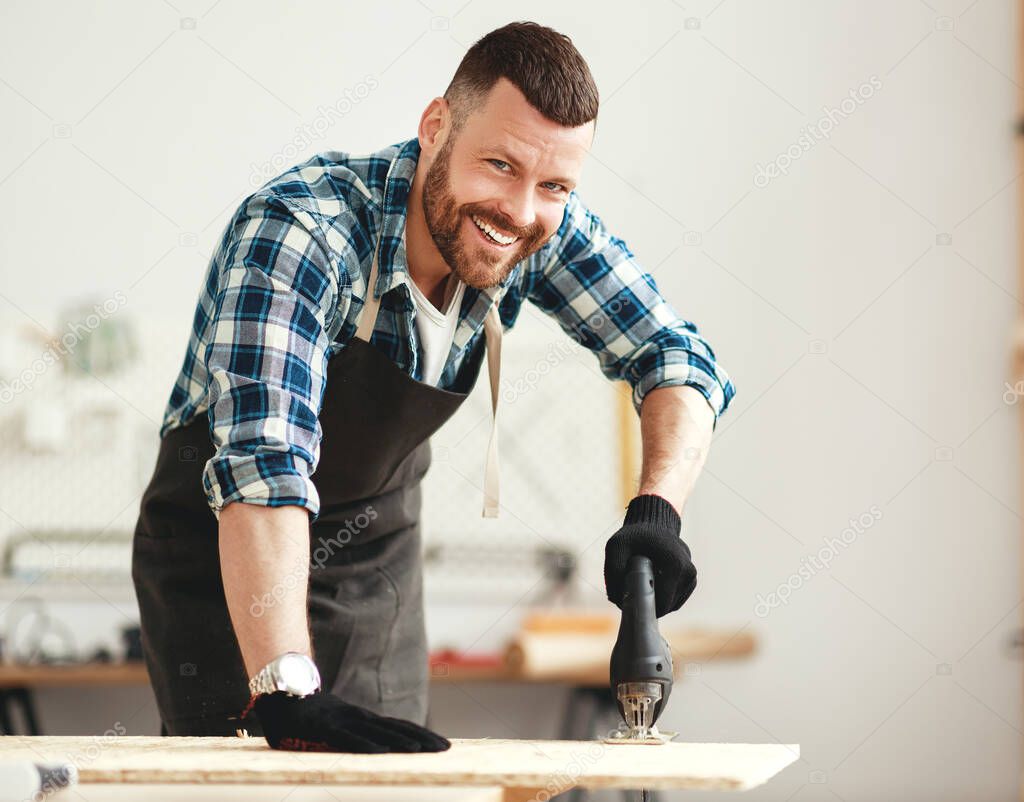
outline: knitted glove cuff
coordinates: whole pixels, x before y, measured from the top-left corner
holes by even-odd
[[[624,526],[639,523],[649,523],[654,525],[667,527],[678,536],[681,530],[681,520],[679,515],[671,504],[661,496],[649,494],[637,496],[629,503],[623,523]]]

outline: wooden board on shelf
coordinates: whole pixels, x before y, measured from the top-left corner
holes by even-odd
[[[550,631],[522,631],[515,637],[505,653],[509,679],[521,678],[534,681],[567,682],[578,685],[600,686],[609,683],[609,659],[616,636],[615,629],[602,633],[577,633]],[[675,674],[682,675],[684,663],[746,657],[755,651],[755,639],[749,632],[728,633],[695,629],[683,630],[663,630],[662,634],[672,650]]]
[[[115,663],[86,663],[65,665],[47,664],[34,665],[26,664],[10,664],[0,665],[0,688],[25,687],[29,688],[144,685],[149,683],[148,673],[143,661]]]

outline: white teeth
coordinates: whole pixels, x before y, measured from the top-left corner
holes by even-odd
[[[487,223],[476,216],[472,216],[473,222],[491,238],[500,244],[507,245],[516,241],[519,237],[502,234]]]

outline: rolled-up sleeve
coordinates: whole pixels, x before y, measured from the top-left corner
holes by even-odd
[[[645,396],[656,387],[691,385],[703,394],[717,417],[725,411],[736,391],[728,375],[717,362],[713,350],[694,324],[680,317],[660,293],[653,278],[640,267],[625,242],[609,233],[598,216],[587,209],[574,191],[567,204],[562,224],[549,246],[538,252],[536,262],[529,271],[527,295],[532,302],[552,316],[569,336],[596,354],[603,373],[610,379],[627,381],[631,385],[633,403],[638,412]]]
[[[245,201],[229,227],[214,258],[219,265],[211,334],[204,357],[209,381],[209,425],[215,452],[204,468],[203,483],[209,504],[216,516],[225,505],[236,501],[272,507],[296,504],[307,509],[314,520],[319,512],[319,497],[310,477],[317,465],[322,431],[318,419],[324,393],[326,365],[330,347],[329,324],[336,312],[339,274],[331,267],[322,233],[312,217],[280,197],[256,195]]]

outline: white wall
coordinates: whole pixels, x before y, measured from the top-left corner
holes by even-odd
[[[1018,167],[1013,152],[1016,6],[1008,0],[902,0],[898,3],[600,2],[494,2],[290,3],[166,2],[27,4],[0,10],[0,322],[7,330],[56,325],[58,308],[78,299],[103,300],[119,290],[147,345],[147,382],[134,379],[107,398],[133,431],[151,429],[173,380],[206,258],[234,203],[250,190],[254,172],[338,101],[346,113],[290,162],[322,149],[365,151],[412,136],[421,107],[442,89],[468,43],[509,19],[535,18],[570,34],[591,64],[604,98],[597,137],[580,192],[616,233],[626,239],[682,313],[701,324],[739,388],[684,524],[702,577],[699,591],[674,621],[756,632],[763,648],[756,660],[732,665],[708,663],[677,689],[665,722],[688,740],[799,742],[802,759],[750,799],[1007,799],[1016,793],[1021,751],[1020,665],[1005,650],[1019,613],[1019,518],[1016,407],[1003,401],[1010,331],[1020,304],[1014,245]],[[565,533],[593,545],[585,556],[585,593],[599,601],[601,543],[618,516],[606,471],[589,506],[581,489],[610,434],[600,426],[559,489],[573,498],[541,526],[529,516],[530,494],[513,495],[514,510],[543,539]],[[437,714],[453,732],[551,734],[551,699],[504,693],[482,706],[449,696]],[[29,463],[2,443],[0,508],[26,526],[45,525],[55,504],[75,512],[75,479],[15,490]],[[435,638],[495,643],[515,619],[514,596],[459,606],[439,594],[431,612]],[[830,568],[799,576],[801,564],[864,512],[877,520],[834,550]],[[837,119],[829,138],[803,150],[800,135],[862,87],[867,98]],[[755,177],[793,144],[798,157],[766,185]],[[553,337],[535,320],[521,354],[540,353]],[[768,611],[757,602],[788,582],[794,589],[786,603]],[[570,421],[579,396],[564,393],[550,420]],[[43,699],[54,721],[66,722],[67,696]],[[559,367],[582,372],[579,387],[594,387],[583,359]],[[468,511],[479,503],[475,490],[451,491]],[[17,369],[23,349],[7,344],[6,364]],[[431,488],[455,487],[436,471]],[[90,726],[110,726],[83,709]]]

